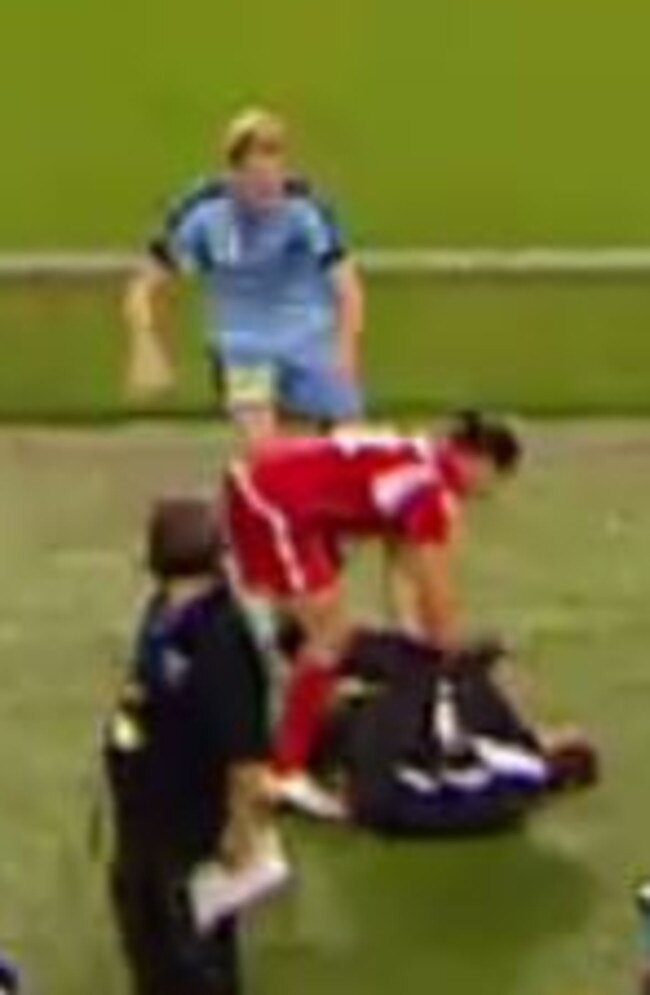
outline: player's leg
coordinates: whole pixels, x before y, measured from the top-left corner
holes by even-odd
[[[285,693],[283,706],[277,728],[274,765],[276,794],[279,800],[316,817],[328,819],[345,818],[346,807],[342,799],[318,785],[309,773],[342,677],[341,662],[350,639],[351,627],[344,608],[341,591],[337,583],[325,589],[292,598],[283,602],[283,610],[297,621],[306,638],[294,658]]]
[[[338,583],[338,566],[334,551],[326,539],[295,523],[260,491],[244,466],[232,469],[225,490],[225,513],[239,575],[239,586],[245,599],[259,595],[266,596],[272,604],[296,619],[305,634],[305,639],[290,671],[278,726],[276,768],[278,790],[306,786],[305,776],[338,675],[337,668],[349,630]],[[317,814],[325,815],[328,805],[320,803],[312,807],[322,809]]]
[[[166,902],[162,897],[160,867],[161,863],[148,826],[152,818],[145,813],[146,798],[140,796],[137,769],[130,754],[123,754],[109,745],[104,753],[112,804],[114,851],[109,869],[109,891],[113,916],[122,955],[129,974],[133,995],[162,995],[171,990]]]
[[[229,357],[213,361],[214,374],[219,396],[223,398],[224,409],[237,430],[238,438],[244,449],[251,449],[271,438],[278,430],[277,397],[277,377],[274,363],[250,357]]]
[[[358,384],[339,373],[328,358],[316,355],[310,361],[290,359],[279,369],[278,399],[283,411],[290,417],[321,427],[343,426],[356,424],[363,418],[364,404],[362,390]]]
[[[299,624],[305,639],[295,656],[286,696],[284,712],[279,726],[276,742],[276,767],[280,773],[287,774],[304,771],[308,768],[321,725],[321,718],[328,705],[339,677],[340,663],[350,638],[351,629],[343,604],[340,588],[337,584],[324,590],[293,597],[282,602],[282,609]]]
[[[278,433],[279,427],[276,405],[276,371],[272,363],[263,361],[251,356],[229,355],[226,359],[216,354],[211,357],[214,383],[223,407],[235,429],[237,449],[246,453],[263,444]],[[260,646],[269,657],[275,629],[275,614],[267,597],[242,592],[242,604]],[[230,572],[236,574],[235,565],[230,561]],[[226,553],[227,562],[231,559]]]
[[[352,632],[339,579],[340,565],[336,549],[326,536],[296,526],[284,536],[285,544],[289,538],[292,550],[284,549],[285,561],[293,559],[292,580],[285,588],[286,595],[276,599],[275,605],[287,616],[295,620],[303,635],[303,642],[294,656],[284,691],[282,707],[277,727],[274,766],[278,799],[308,814],[324,819],[339,819],[345,816],[345,807],[339,797],[321,789],[309,772],[341,678],[341,666]]]

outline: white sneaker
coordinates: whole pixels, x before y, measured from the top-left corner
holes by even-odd
[[[345,804],[337,795],[324,789],[312,778],[303,771],[276,778],[274,789],[276,802],[298,812],[316,819],[326,821],[344,821],[348,814]]]
[[[258,853],[249,866],[237,871],[231,871],[216,861],[207,862],[199,866],[193,874],[189,883],[190,900],[196,926],[201,935],[207,933],[220,921],[272,897],[290,883],[293,872],[280,840],[275,833],[268,833],[260,843]]]

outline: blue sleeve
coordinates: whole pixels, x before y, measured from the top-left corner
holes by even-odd
[[[149,243],[149,254],[159,263],[169,269],[190,272],[202,272],[210,265],[205,226],[205,203],[214,199],[216,192],[215,185],[205,185],[183,199],[169,211],[160,231]]]
[[[347,246],[333,209],[329,205],[317,200],[311,199],[305,201],[302,213],[302,220],[309,250],[323,268],[327,269],[342,261],[347,255]]]

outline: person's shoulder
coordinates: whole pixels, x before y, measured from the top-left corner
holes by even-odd
[[[228,185],[226,181],[219,178],[208,179],[204,178],[193,184],[173,201],[167,213],[167,222],[170,227],[176,227],[189,217],[212,207],[220,202],[225,202],[229,196]]]
[[[216,581],[207,588],[195,601],[192,607],[191,620],[193,629],[200,629],[213,626],[221,620],[224,616],[228,616],[233,611],[233,595],[228,584],[224,581]]]
[[[229,631],[233,624],[232,596],[225,585],[216,584],[193,600],[180,616],[174,632],[176,644],[184,650],[192,662],[192,671],[197,678],[205,667],[212,668],[215,659],[222,657],[224,644],[227,640]]]
[[[200,613],[199,623],[195,631],[195,662],[197,670],[197,679],[202,680],[198,675],[202,673],[211,685],[216,682],[225,687],[233,680],[246,680],[251,667],[256,671],[263,672],[262,656],[252,632],[248,618],[235,593],[225,581],[213,590],[204,600]]]
[[[326,215],[333,211],[332,200],[322,189],[315,186],[308,178],[298,175],[287,177],[284,190],[285,196],[291,205],[297,208]]]
[[[137,666],[141,657],[145,656],[152,638],[159,633],[164,624],[165,606],[165,599],[160,591],[155,590],[146,594],[138,610],[133,636],[133,663]]]
[[[302,230],[306,230],[312,236],[326,241],[327,245],[323,255],[323,260],[326,264],[338,262],[345,254],[345,248],[343,244],[337,211],[331,198],[302,178],[295,178],[288,181],[287,199],[296,225]]]
[[[215,647],[225,639],[229,639],[233,634],[241,631],[242,626],[245,626],[244,615],[236,596],[228,582],[222,581],[214,585],[197,604],[195,615],[195,629],[202,639],[207,639]]]

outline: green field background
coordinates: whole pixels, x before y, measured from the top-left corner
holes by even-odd
[[[169,196],[215,165],[218,130],[231,112],[249,101],[267,101],[285,111],[294,125],[299,160],[340,202],[354,243],[391,245],[650,243],[650,139],[646,121],[650,79],[650,6],[641,0],[446,0],[334,0],[321,4],[292,0],[234,2],[157,0],[23,0],[0,5],[0,114],[4,124],[0,166],[0,249],[137,245],[147,234]],[[645,282],[469,282],[384,279],[372,282],[368,354],[370,392],[376,407],[432,407],[469,400],[544,412],[647,410],[650,392],[645,389],[650,288]],[[0,415],[95,414],[123,412],[119,378],[120,322],[117,287],[66,288],[40,285],[11,287],[0,294]],[[183,361],[188,371],[179,394],[166,402],[173,411],[205,406],[196,321],[185,320]]]
[[[645,414],[650,406],[650,285],[633,280],[602,283],[591,281],[494,282],[434,281],[401,278],[372,283],[366,362],[372,410],[381,416],[423,414],[478,403],[496,408],[547,416],[579,414]],[[201,345],[199,305],[192,299],[178,309],[181,371],[179,389],[154,408],[133,408],[124,394],[122,373],[125,337],[120,317],[118,284],[18,286],[0,292],[0,417],[7,420],[72,421],[115,419],[135,414],[198,415],[215,410]]]

